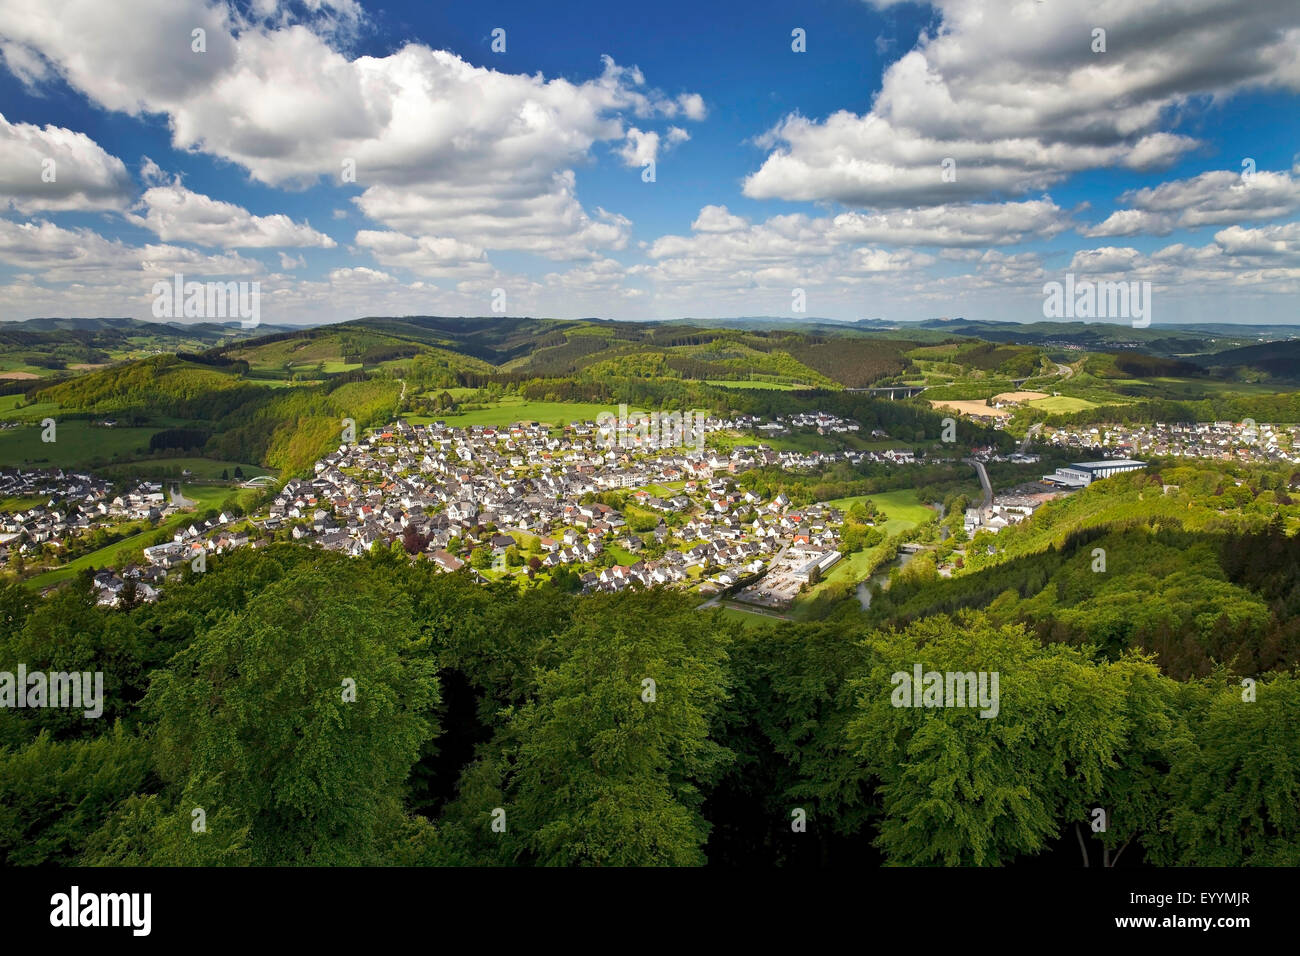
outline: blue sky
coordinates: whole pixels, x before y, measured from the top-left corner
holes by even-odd
[[[1042,319],[1045,283],[1064,279],[1151,282],[1154,321],[1296,322],[1300,311],[1300,6],[1207,0],[942,1],[932,4],[821,0],[805,4],[407,3],[178,0],[8,0],[0,11],[0,315],[152,315],[153,284],[182,272],[188,280],[258,281],[264,323],[333,321],[378,314],[520,314],[638,319],[727,316]],[[505,30],[505,52],[492,50],[496,28]],[[805,32],[804,51],[792,50],[794,29]]]

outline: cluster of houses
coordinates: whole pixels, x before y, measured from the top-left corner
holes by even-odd
[[[1045,429],[1044,440],[1053,446],[1082,451],[1099,449],[1115,455],[1128,456],[1141,454],[1162,457],[1180,457],[1267,463],[1300,463],[1300,426],[1285,426],[1247,421],[1240,422],[1223,421],[1191,423],[1118,424]]]
[[[170,541],[144,548],[143,556],[149,567],[167,570],[185,564],[195,567],[198,560],[206,561],[206,555],[225,553],[233,549],[254,545],[247,532],[230,529],[226,526],[237,520],[236,516],[223,513],[206,521],[196,521],[178,529]]]
[[[979,508],[967,508],[964,514],[964,529],[969,538],[982,529],[995,534],[1007,526],[1020,523],[1030,517],[1038,507],[1054,496],[1045,494],[1029,495],[1012,493],[994,496],[987,514],[983,516]]]
[[[470,551],[483,547],[497,570],[506,570],[506,553],[526,542],[530,553],[524,573],[566,566],[577,572],[586,591],[616,591],[630,586],[677,585],[717,591],[758,573],[781,549],[792,545],[825,554],[838,548],[839,511],[823,506],[795,510],[783,494],[769,501],[736,486],[734,475],[764,464],[813,468],[837,459],[830,455],[777,452],[760,444],[721,451],[671,448],[638,454],[599,443],[595,422],[577,422],[557,434],[539,423],[521,422],[507,427],[393,423],[331,452],[315,463],[313,477],[288,481],[255,521],[271,533],[289,527],[295,539],[349,554],[361,554],[376,543],[411,542],[442,571],[460,571]],[[600,492],[634,488],[626,500],[640,511],[659,515],[656,527],[633,534],[622,512],[595,499]],[[842,427],[844,419],[812,414],[799,427]],[[159,552],[179,563],[189,553],[169,545]],[[623,560],[612,563],[606,552],[613,546]],[[754,427],[747,416],[726,423]],[[911,452],[899,452],[891,461],[910,461]]]
[[[815,469],[840,461],[914,462],[911,450],[818,452],[776,451],[761,442],[725,450],[684,447],[652,448],[648,454],[600,442],[597,422],[573,422],[559,433],[535,421],[496,426],[413,425],[400,420],[339,447],[316,462],[311,477],[290,480],[248,521],[227,514],[177,527],[171,540],[143,549],[143,563],[94,576],[100,604],[156,599],[169,571],[187,564],[201,571],[207,558],[238,548],[261,546],[278,533],[296,541],[355,556],[399,540],[446,572],[460,571],[472,551],[486,550],[496,571],[519,569],[528,574],[565,567],[577,574],[585,591],[616,591],[635,586],[672,585],[714,592],[752,581],[776,561],[784,584],[808,584],[838,559],[840,512],[823,504],[796,509],[784,494],[769,500],[736,486],[735,476],[754,468]],[[47,542],[56,547],[101,522],[166,519],[177,510],[159,484],[143,482],[126,493],[115,493],[111,482],[86,474],[57,470],[46,472],[0,471],[0,498],[47,498],[46,502],[3,517],[0,561],[13,549],[36,552]],[[707,419],[707,430],[743,429],[758,434],[807,429],[823,434],[856,432],[857,422],[814,411],[771,422],[749,415]],[[625,490],[638,516],[636,533],[619,510],[595,499],[603,492]]]
[[[132,564],[118,571],[105,569],[96,573],[92,581],[98,607],[117,607],[126,602],[156,602],[163,592],[159,586],[165,577],[165,570],[155,567],[142,567]]]
[[[0,516],[0,563],[8,562],[15,553],[33,559],[43,551],[64,552],[75,539],[99,528],[137,520],[158,521],[175,511],[158,483],[141,482],[129,491],[115,494],[113,482],[87,473],[56,468],[47,470],[0,469],[0,499],[31,499],[33,503]]]

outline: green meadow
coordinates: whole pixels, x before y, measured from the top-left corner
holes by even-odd
[[[427,416],[407,416],[407,420],[414,424],[425,424],[441,420],[450,426],[467,427],[477,425],[504,426],[520,421],[535,421],[555,427],[566,425],[573,421],[595,421],[602,412],[617,414],[617,406],[608,404],[535,401],[509,398],[484,404],[487,406],[455,414],[442,414]]]
[[[0,464],[45,467],[83,467],[95,461],[106,461],[116,456],[133,456],[147,453],[150,438],[158,429],[150,428],[117,427],[109,428],[83,420],[71,420],[60,422],[56,421],[54,442],[42,442],[43,427],[37,421],[20,427],[0,430]]]

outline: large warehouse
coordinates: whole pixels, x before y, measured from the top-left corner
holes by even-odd
[[[1044,482],[1071,487],[1085,487],[1093,481],[1105,478],[1118,473],[1141,469],[1146,463],[1131,459],[1118,458],[1078,463],[1058,469],[1052,474],[1043,476]]]

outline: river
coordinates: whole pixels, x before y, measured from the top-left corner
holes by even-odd
[[[887,587],[890,573],[894,569],[906,566],[919,552],[900,552],[897,558],[887,564],[870,577],[860,582],[857,588],[857,595],[863,610],[867,609],[870,605],[872,588],[877,584]]]

